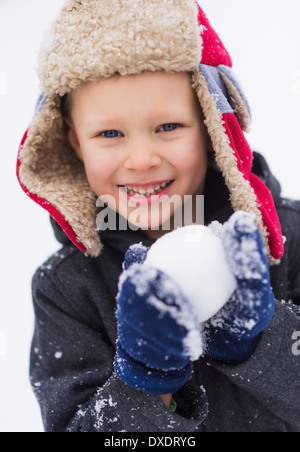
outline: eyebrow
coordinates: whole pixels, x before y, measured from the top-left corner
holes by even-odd
[[[150,114],[148,120],[151,121],[156,121],[160,122],[166,120],[171,119],[173,120],[177,118],[180,119],[184,119],[184,116],[187,116],[187,112],[182,110],[182,108],[171,108],[164,110],[159,110],[154,114]],[[94,115],[90,120],[89,118],[85,124],[88,127],[92,127],[100,123],[104,128],[106,124],[109,125],[113,123],[117,124],[126,121],[128,117],[117,115],[108,116],[106,115]]]

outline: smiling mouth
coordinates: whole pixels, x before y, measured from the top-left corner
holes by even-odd
[[[142,196],[149,197],[156,195],[167,189],[170,184],[174,182],[174,180],[170,180],[162,183],[153,184],[142,185],[137,186],[133,185],[120,186],[120,188],[127,192],[128,196],[138,197]]]

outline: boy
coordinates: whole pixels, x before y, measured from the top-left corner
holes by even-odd
[[[231,71],[231,58],[200,8],[193,0],[132,0],[107,2],[100,0],[68,0],[65,5],[41,54],[39,73],[44,93],[39,100],[36,116],[21,145],[18,163],[18,177],[25,192],[51,214],[56,236],[65,246],[36,273],[33,284],[36,325],[32,348],[31,376],[47,431],[181,431],[300,431],[299,360],[293,352],[292,334],[300,329],[296,308],[299,303],[299,204],[281,199],[279,186],[262,157],[257,154],[254,159],[243,133],[250,125],[250,115],[247,101]],[[155,204],[164,196],[205,196],[205,223],[225,223],[222,237],[237,288],[220,315],[200,324],[195,321],[190,301],[185,299],[179,286],[161,271],[144,272],[148,249],[164,232],[161,224],[174,217],[174,206],[153,215]],[[118,215],[119,226],[96,232],[96,199],[108,196],[114,200],[113,207]],[[193,353],[185,347],[189,328],[184,318],[194,325]],[[241,245],[251,243],[247,269],[240,259]],[[231,215],[238,210],[252,213],[256,226],[239,214]],[[178,404],[175,413],[170,408],[172,398]],[[121,228],[121,217],[128,221],[127,229]],[[137,205],[141,206],[138,218],[133,215]],[[288,305],[275,301],[280,300],[293,301]],[[271,267],[271,285],[267,258]],[[286,236],[285,251],[282,233]]]

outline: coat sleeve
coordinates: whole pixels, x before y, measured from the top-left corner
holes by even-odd
[[[172,413],[165,407],[159,396],[147,395],[128,387],[117,378],[113,370],[113,363],[115,348],[108,339],[104,323],[94,315],[94,319],[87,321],[85,313],[79,311],[77,306],[70,302],[47,273],[38,271],[33,280],[33,298],[35,313],[35,330],[32,343],[31,360],[31,382],[40,405],[45,429],[48,432],[118,432],[122,431],[133,432],[192,432],[197,430],[205,418],[207,410],[206,396],[199,389],[183,388],[187,394],[192,394],[193,402],[193,412],[187,417]],[[86,309],[88,309],[88,300],[86,300]]]
[[[277,302],[274,316],[271,322],[262,335],[257,349],[251,358],[238,366],[230,366],[214,362],[213,366],[232,381],[236,385],[258,400],[263,408],[282,421],[287,431],[293,432],[300,431],[300,356],[298,350],[300,351],[300,343],[297,348],[296,338],[296,332],[300,333],[300,319],[297,308],[283,302]]]

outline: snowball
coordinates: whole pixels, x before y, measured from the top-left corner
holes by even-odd
[[[199,321],[204,322],[216,314],[226,303],[232,295],[236,288],[236,281],[227,261],[224,249],[220,238],[215,235],[208,227],[197,225],[183,227],[165,235],[156,241],[149,251],[146,259],[145,264],[156,268],[164,272],[176,282],[185,296],[193,305]]]

